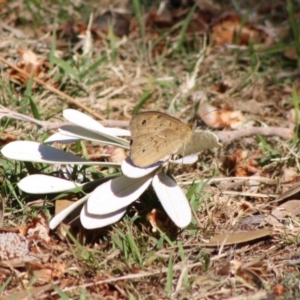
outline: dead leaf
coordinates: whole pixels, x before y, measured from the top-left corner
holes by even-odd
[[[29,75],[27,76],[11,68],[8,69],[8,73],[11,79],[17,83],[26,84],[31,76],[40,79],[44,81],[48,81],[49,79],[46,73],[51,67],[50,63],[48,63],[45,57],[40,57],[30,50],[18,49],[19,56],[19,60],[16,66],[26,72]],[[34,81],[33,88],[34,88],[38,85]]]
[[[64,199],[57,199],[55,202],[55,215],[56,215],[71,205],[74,204],[74,200]]]
[[[49,228],[49,222],[46,216],[42,211],[39,216],[33,219],[31,224],[27,226],[26,231],[26,235],[29,239],[33,239],[46,242],[46,243],[50,242],[51,239],[49,233],[50,229]]]
[[[248,152],[249,151],[244,151],[240,149],[239,149],[234,153],[225,158],[224,163],[224,167],[229,170],[228,171],[232,173],[234,172],[235,176],[240,177],[250,176],[259,174],[261,172],[259,168],[258,169],[258,164],[257,159],[260,158],[260,152],[253,153],[249,157]],[[250,182],[250,185],[255,185],[257,186],[254,181],[253,179],[251,184]]]
[[[268,224],[276,228],[280,228],[285,226],[277,220],[274,216],[270,215],[269,215],[265,217],[261,224],[262,225]]]
[[[273,289],[273,291],[274,295],[278,296],[282,296],[283,294],[287,292],[287,290],[285,286],[281,284],[277,284]]]
[[[1,146],[5,145],[13,141],[17,140],[17,138],[15,134],[11,133],[9,133],[4,131],[1,133],[0,142],[0,146]]]
[[[265,264],[261,261],[256,261],[244,263],[240,262],[241,261],[232,260],[230,263],[230,271],[233,275],[241,277],[244,280],[250,284],[260,286],[262,285],[262,280],[259,276],[266,272],[266,268]]]
[[[31,263],[26,263],[26,267],[30,275],[31,276],[35,278],[35,283],[40,284],[44,284],[57,279],[61,277],[66,267],[65,263],[61,262],[56,262],[41,264],[33,262],[29,262]]]
[[[230,88],[230,85],[228,83],[224,82],[220,82],[216,84],[209,89],[215,92],[223,94],[224,93]]]
[[[258,44],[258,43],[262,44],[263,43],[268,45],[272,43],[272,39],[262,27],[259,28],[248,21],[244,22],[243,17],[235,12],[226,12],[213,22],[211,35],[214,42],[216,46],[220,46],[224,44],[231,43],[229,44],[235,43],[239,45],[247,45],[250,43]]]
[[[212,128],[229,128],[234,129],[239,127],[243,124],[245,120],[241,112],[239,111],[232,111],[225,109],[219,109],[215,107],[212,106],[206,102],[202,102],[200,106],[198,112],[198,114],[205,124]]]
[[[59,237],[62,241],[63,240],[67,239],[68,235],[68,232],[70,232],[71,226],[71,225],[63,223],[62,221],[57,227],[56,229],[56,233]]]
[[[298,183],[296,184],[280,195],[279,194],[278,198],[271,202],[279,202],[284,200],[290,197],[299,193],[300,191],[300,183]]]
[[[15,292],[9,295],[6,295],[10,298],[8,299],[20,299],[24,300],[31,299],[38,299],[38,295],[44,292],[51,290],[53,290],[53,284],[52,283],[42,286],[34,287],[36,286],[27,287],[23,290]]]
[[[296,216],[300,214],[300,200],[290,200],[286,202],[277,207],[272,211],[271,215],[277,218],[277,219],[281,219],[287,216]]]
[[[213,237],[211,239],[208,243],[203,243],[200,245],[205,246],[215,246],[220,247],[218,246],[224,245],[224,246],[247,242],[258,239],[268,236],[272,234],[272,230],[268,229],[262,229],[258,230],[241,232],[236,232],[228,234],[220,234]]]
[[[172,236],[176,233],[178,229],[167,215],[165,212],[156,209],[152,209],[152,211],[151,212],[147,214],[147,219],[150,223],[152,227],[152,232],[157,232],[158,227],[162,232],[165,232],[168,236]]]
[[[110,162],[119,163],[121,163],[127,156],[124,149],[116,147],[115,147],[111,149],[108,148],[106,152],[108,154],[110,154],[109,159]]]
[[[116,36],[121,37],[129,34],[130,20],[123,15],[111,11],[107,11],[101,15],[98,15],[94,20],[92,26],[92,32],[97,34],[97,35],[101,37],[101,33],[104,34],[102,33],[108,34],[110,26],[112,28],[113,32]]]
[[[298,55],[297,50],[295,47],[292,47],[285,49],[284,54],[285,57],[291,60],[296,60],[298,59]]]
[[[287,182],[292,182],[296,179],[297,179],[297,177],[299,182],[298,174],[295,169],[296,168],[292,168],[286,167],[287,168],[283,168],[282,173],[283,173],[280,179],[280,182],[286,183]],[[293,182],[296,183],[298,181]]]

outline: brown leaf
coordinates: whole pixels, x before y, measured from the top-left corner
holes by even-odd
[[[44,284],[59,278],[63,275],[63,273],[66,268],[66,267],[65,263],[61,262],[57,262],[41,264],[32,262],[26,264],[26,267],[30,275],[35,278],[37,284]]]
[[[174,235],[177,231],[177,227],[174,224],[166,214],[166,213],[156,209],[152,209],[152,211],[151,212],[147,214],[147,219],[150,223],[152,226],[152,232],[157,232],[157,228],[164,232],[169,236],[170,236]]]
[[[242,232],[236,232],[228,234],[220,234],[213,237],[211,239],[208,243],[203,243],[200,245],[213,246],[217,246],[226,245],[224,246],[247,242],[271,235],[272,231],[269,229],[261,229],[259,230],[250,231]]]
[[[243,17],[235,12],[226,12],[216,20],[213,22],[212,31],[212,38],[216,46],[220,46],[227,43],[233,43],[235,42],[239,45],[248,45],[250,42],[255,44],[260,43],[271,43],[269,35],[261,28],[255,27],[252,23],[248,22],[244,22]]]
[[[239,262],[241,261],[232,260],[230,263],[231,268],[231,272],[232,274],[240,277],[244,280],[250,284],[254,284],[260,286],[261,286],[262,282],[262,281],[259,276],[266,272],[266,268],[265,264],[261,261],[256,261],[245,263]]]
[[[45,214],[42,211],[39,216],[33,219],[31,224],[27,226],[26,230],[26,234],[29,239],[33,239],[41,241],[48,243],[51,239],[49,235],[49,230],[50,232],[49,226],[49,222]]]
[[[26,289],[19,291],[13,293],[9,295],[9,299],[20,299],[24,300],[29,299],[38,299],[38,297],[41,293],[46,291],[49,290],[53,290],[53,284],[52,283],[45,285],[36,287],[32,286],[30,287],[26,287]]]
[[[203,102],[200,106],[198,112],[199,117],[205,122],[205,124],[212,128],[233,128],[231,129],[237,128],[242,125],[245,120],[241,112],[239,111],[232,111],[225,109],[219,109],[215,107],[212,106],[206,102]]]
[[[277,284],[273,289],[273,293],[277,296],[282,296],[283,294],[287,292],[287,290],[285,286],[281,284]]]
[[[68,235],[68,232],[70,232],[71,226],[71,225],[63,223],[62,221],[57,227],[56,229],[56,233],[59,237],[62,241],[63,240],[67,239]]]
[[[101,36],[101,33],[108,34],[110,25],[112,28],[113,32],[116,36],[121,37],[129,34],[129,30],[130,22],[124,15],[111,12],[112,11],[107,11],[101,15],[98,15],[94,20],[92,26],[92,31],[100,36]]]
[[[210,88],[212,91],[223,94],[224,93],[230,88],[229,84],[228,84],[224,82],[220,82],[216,84]]]
[[[56,215],[71,205],[75,203],[74,202],[73,200],[65,199],[57,199],[55,202],[55,215]]]
[[[127,156],[124,149],[115,147],[116,148],[111,149],[107,149],[107,152],[105,153],[110,153],[109,161],[112,162],[117,163],[121,163]],[[109,151],[111,152],[108,152]]]
[[[17,83],[26,84],[31,76],[47,81],[49,79],[46,73],[47,70],[51,68],[50,64],[47,62],[45,57],[40,57],[30,50],[18,49],[19,56],[19,60],[17,66],[28,74],[28,76],[21,73],[11,68],[7,70],[9,74],[11,79],[17,82]],[[33,88],[37,87],[35,81],[33,84]]]
[[[300,183],[298,183],[294,185],[286,191],[280,195],[279,195],[277,199],[272,202],[279,202],[284,200],[290,197],[299,193],[300,191]]]
[[[271,215],[277,218],[277,219],[281,219],[287,216],[296,216],[300,214],[300,200],[290,200],[286,202],[277,207],[272,211]]]
[[[16,140],[17,138],[15,134],[11,133],[9,133],[4,131],[1,133],[0,140],[0,146],[1,146],[5,145],[11,142]]]
[[[284,54],[285,57],[291,60],[296,60],[298,59],[298,55],[297,50],[295,47],[293,47],[285,49]]]
[[[281,223],[274,217],[271,215],[269,215],[265,217],[262,223],[263,224],[268,224],[273,226],[274,227],[281,228],[279,227],[283,227],[285,226]]]
[[[283,167],[282,173],[283,173],[280,179],[280,182],[286,183],[287,182],[291,182],[296,183],[298,178],[298,182],[299,180],[299,178],[298,173],[297,173],[295,168],[291,167],[285,167],[284,169]]]
[[[248,156],[248,152],[240,149],[239,149],[234,153],[225,158],[224,163],[225,168],[230,172],[234,172],[235,176],[242,177],[256,175],[254,174],[260,173],[260,169],[258,168],[258,164],[256,160],[256,159],[260,157],[260,152],[254,153],[250,156]]]

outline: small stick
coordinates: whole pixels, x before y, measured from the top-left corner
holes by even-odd
[[[214,134],[216,134],[222,143],[229,143],[239,138],[254,135],[273,136],[277,136],[282,137],[282,138],[287,140],[292,138],[294,133],[293,130],[287,128],[277,127],[251,127],[249,128],[242,128],[237,130],[231,131],[215,131]]]

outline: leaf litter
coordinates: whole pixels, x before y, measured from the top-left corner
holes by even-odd
[[[51,12],[32,6],[29,11],[21,1],[3,1],[0,8],[5,14],[0,45],[4,92],[0,114],[5,131],[1,131],[1,144],[15,140],[28,139],[29,133],[35,141],[42,137],[33,123],[46,130],[54,118],[61,125],[61,111],[66,108],[75,107],[101,120],[126,127],[136,107],[172,113],[176,117],[210,128],[222,140],[223,148],[219,150],[208,150],[200,156],[200,160],[191,166],[174,166],[172,172],[179,185],[183,186],[193,210],[195,220],[186,229],[180,230],[160,211],[161,207],[150,190],[128,209],[128,216],[114,225],[101,229],[88,231],[80,227],[76,214],[56,232],[49,230],[48,219],[55,214],[48,194],[33,206],[29,202],[36,200],[11,189],[11,183],[16,184],[14,177],[23,173],[13,174],[7,163],[2,161],[1,181],[6,202],[0,236],[10,244],[1,243],[1,281],[3,287],[8,278],[13,278],[1,292],[3,297],[18,298],[29,296],[18,292],[23,288],[32,295],[58,298],[57,291],[48,285],[49,281],[70,297],[80,294],[83,289],[92,297],[127,299],[131,295],[136,298],[153,299],[168,297],[175,299],[232,299],[278,297],[297,298],[299,276],[297,267],[299,219],[299,206],[297,130],[298,108],[293,99],[299,97],[297,77],[285,77],[297,69],[297,52],[289,44],[293,40],[285,1],[255,5],[242,0],[240,10],[233,12],[233,7],[223,6],[216,1],[192,9],[190,1],[170,1],[157,7],[144,7],[141,17],[129,3],[114,6],[110,1],[100,12],[95,3],[87,3],[95,13],[91,28],[79,8],[83,4],[80,0],[75,6],[70,4],[68,19],[58,21],[55,60],[50,54],[53,37],[53,21],[50,16],[59,10],[55,5],[49,7]],[[89,158],[102,159],[101,153],[112,154],[112,149],[88,142],[80,151],[87,151]],[[83,40],[90,31],[92,38],[91,55],[88,60],[82,55]],[[197,55],[204,42],[204,33],[212,42],[201,61]],[[9,250],[15,244],[37,261],[25,263],[20,250]],[[207,102],[191,101],[196,89],[204,93]],[[192,85],[185,84],[195,65],[197,60],[196,77]],[[113,170],[100,167],[91,174],[109,174]],[[42,117],[41,122],[33,116],[33,101]],[[40,165],[34,164],[21,171],[31,170],[41,172]],[[57,199],[76,200],[75,195],[58,195]],[[23,94],[30,89],[29,77],[33,76],[29,102]],[[284,50],[276,48],[278,40],[287,44]],[[112,158],[118,162],[124,158],[123,151]],[[139,50],[148,45],[147,60]],[[247,14],[244,9],[254,9],[255,13]],[[38,24],[32,25],[34,13]],[[22,120],[5,122],[8,118]],[[80,150],[71,146],[74,154]],[[286,177],[288,169],[295,170]],[[184,97],[181,89],[184,85]]]

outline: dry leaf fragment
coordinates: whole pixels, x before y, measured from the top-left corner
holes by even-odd
[[[295,47],[292,47],[285,49],[284,54],[285,57],[291,60],[296,60],[298,59],[298,55],[297,50]]]
[[[50,229],[49,228],[49,223],[47,218],[43,212],[39,216],[33,219],[31,224],[27,226],[26,230],[26,234],[28,238],[46,242],[47,244],[51,239],[49,233]]]
[[[240,149],[239,148],[236,152],[230,155],[225,159],[224,164],[225,168],[227,168],[229,172],[234,172],[235,176],[242,177],[255,175],[260,173],[260,169],[258,167],[258,163],[256,160],[260,157],[260,153],[258,152],[251,154],[251,156],[248,156],[248,151],[244,151]],[[255,185],[254,181],[249,185]]]
[[[166,213],[156,209],[152,209],[152,211],[151,212],[147,214],[147,219],[150,223],[152,226],[152,232],[157,232],[157,228],[164,232],[169,236],[170,236],[174,235],[177,231],[178,229],[171,220],[166,214]]]
[[[284,200],[290,197],[299,193],[300,191],[300,183],[298,183],[294,185],[286,191],[280,195],[279,195],[277,199],[272,202],[279,202]]]
[[[213,22],[212,29],[212,38],[216,46],[220,46],[227,43],[236,43],[239,45],[248,45],[250,42],[255,44],[259,43],[272,44],[272,39],[263,28],[259,28],[248,21],[244,22],[243,17],[235,12],[227,12],[222,15],[217,19]]]
[[[11,133],[9,133],[4,131],[1,133],[0,140],[0,146],[1,146],[5,145],[11,142],[16,140],[17,138],[15,134]]]
[[[282,296],[283,294],[287,292],[287,290],[285,286],[281,284],[277,284],[273,289],[273,291],[274,295],[278,296]]]
[[[33,262],[31,262],[26,264],[27,270],[28,270],[30,275],[35,278],[37,284],[44,284],[59,278],[63,275],[63,273],[66,268],[66,267],[65,263],[61,262],[57,262],[41,264]]]
[[[241,112],[242,111],[232,111],[225,109],[219,109],[215,107],[214,107],[206,102],[202,102],[200,106],[198,112],[199,117],[205,122],[205,124],[212,128],[229,128],[234,129],[239,127],[243,124],[245,120]]]
[[[130,21],[124,15],[115,13],[110,11],[107,11],[101,15],[98,15],[94,20],[92,25],[92,29],[93,33],[95,33],[99,36],[101,36],[101,32],[102,33],[108,34],[110,26],[112,27],[113,32],[116,36],[121,37],[129,34]]]
[[[236,232],[228,234],[220,234],[213,237],[212,236],[211,240],[207,243],[201,245],[212,246],[219,246],[223,245],[225,246],[239,243],[243,243],[247,242],[264,237],[268,236],[272,234],[272,231],[269,229],[261,229],[259,230],[248,231],[242,232]]]
[[[282,219],[287,216],[296,216],[300,214],[300,200],[290,200],[286,202],[277,207],[272,211],[271,215],[277,218],[278,219]]]
[[[216,84],[211,87],[210,89],[215,92],[223,94],[224,93],[229,89],[230,89],[230,85],[228,83],[224,82],[220,82]]]
[[[299,181],[299,177],[297,172],[296,172],[295,168],[291,168],[287,167],[283,169],[282,172],[283,173],[280,179],[280,182],[286,183],[287,182],[295,183]]]
[[[266,267],[264,263],[260,261],[256,261],[247,263],[243,263],[239,261],[233,260],[230,263],[230,270],[232,274],[240,277],[247,282],[251,284],[255,284],[259,286],[261,286],[262,282],[261,278],[259,276],[266,271]]]
[[[47,81],[48,79],[46,72],[52,66],[47,62],[45,57],[40,57],[30,50],[18,49],[19,59],[17,66],[28,74],[28,76],[24,75],[13,69],[8,69],[8,72],[12,80],[16,81],[18,83],[26,84],[31,76]],[[33,88],[37,87],[35,81],[33,84]]]
[[[116,147],[110,147],[112,148],[108,148],[106,153],[109,154],[110,154],[109,161],[112,162],[117,163],[121,163],[127,156],[124,149]]]
[[[276,228],[280,228],[285,226],[277,220],[274,216],[270,215],[269,215],[265,217],[261,224],[262,225],[268,224]]]
[[[53,284],[52,283],[45,285],[36,287],[34,286],[28,287],[27,285],[26,289],[12,293],[12,294],[9,295],[8,294],[6,299],[20,299],[24,300],[33,299],[38,299],[40,295],[48,290],[53,290]],[[16,290],[15,288],[14,291]]]

